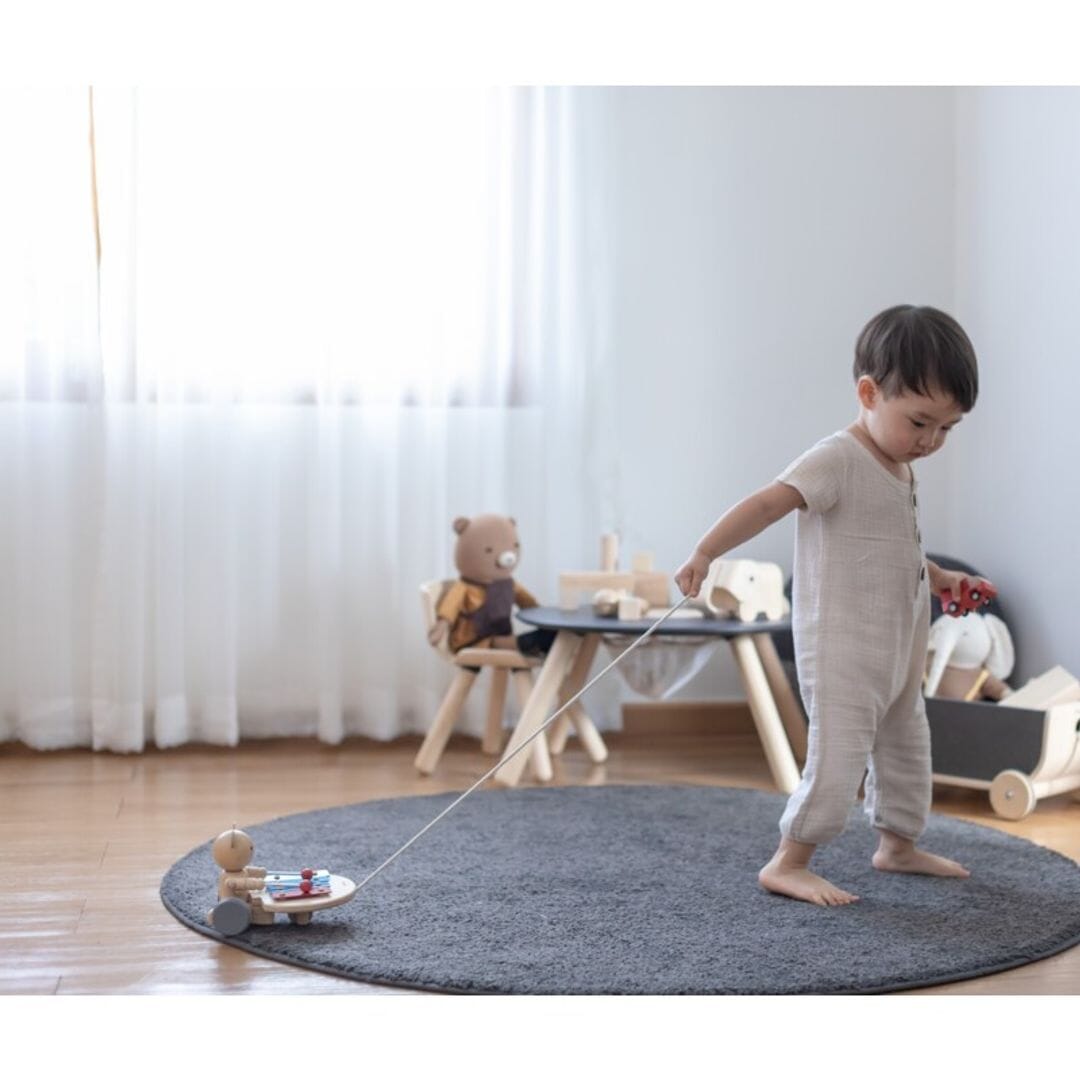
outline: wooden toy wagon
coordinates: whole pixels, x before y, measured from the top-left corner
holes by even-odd
[[[1023,819],[1034,809],[1038,800],[1067,791],[1080,791],[1080,702],[1069,702],[1042,709],[1020,708],[1001,703],[928,698],[925,703],[931,732],[933,779],[937,782],[988,791],[992,808],[999,816],[1012,820]]]
[[[308,925],[314,912],[337,906],[350,900],[356,891],[355,883],[346,878],[331,874],[327,871],[306,869],[298,872],[271,871],[247,864],[255,849],[249,835],[234,827],[217,836],[212,846],[212,854],[221,871],[218,882],[218,902],[208,914],[208,922],[225,937],[239,934],[252,925],[273,925],[277,913],[284,913],[294,925]]]

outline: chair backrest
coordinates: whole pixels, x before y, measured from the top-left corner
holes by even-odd
[[[424,620],[425,633],[431,630],[437,622],[437,607],[447,587],[452,582],[442,579],[435,579],[424,583],[420,587],[421,602]],[[449,634],[445,634],[440,644],[434,648],[446,659],[452,659],[452,655],[449,645]]]

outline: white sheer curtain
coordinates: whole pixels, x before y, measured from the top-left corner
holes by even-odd
[[[358,733],[382,739],[427,728],[448,674],[424,641],[416,586],[432,576],[451,576],[452,517],[491,510],[515,515],[524,541],[520,579],[542,598],[552,598],[558,568],[592,564],[617,491],[608,420],[596,404],[609,399],[604,256],[588,102],[569,89],[550,90],[329,92],[31,91],[0,95],[0,133],[11,156],[0,180],[0,294],[16,300],[0,309],[0,509],[0,737],[44,748],[83,745],[116,751],[284,734],[313,734],[330,743]]]

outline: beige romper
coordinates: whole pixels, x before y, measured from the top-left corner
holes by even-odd
[[[796,841],[821,845],[843,830],[865,770],[867,774],[865,810],[873,825],[915,840],[924,830],[931,800],[930,736],[922,692],[930,617],[930,595],[918,521],[917,484],[893,476],[854,435],[842,430],[819,441],[776,478],[798,490],[807,505],[797,516],[792,615],[796,660],[801,692],[809,719],[808,757],[802,780],[790,798],[779,825],[784,836]]]

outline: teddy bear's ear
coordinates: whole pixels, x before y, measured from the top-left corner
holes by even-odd
[[[458,535],[462,534],[469,524],[470,519],[466,517],[457,517],[453,523],[453,529]]]

